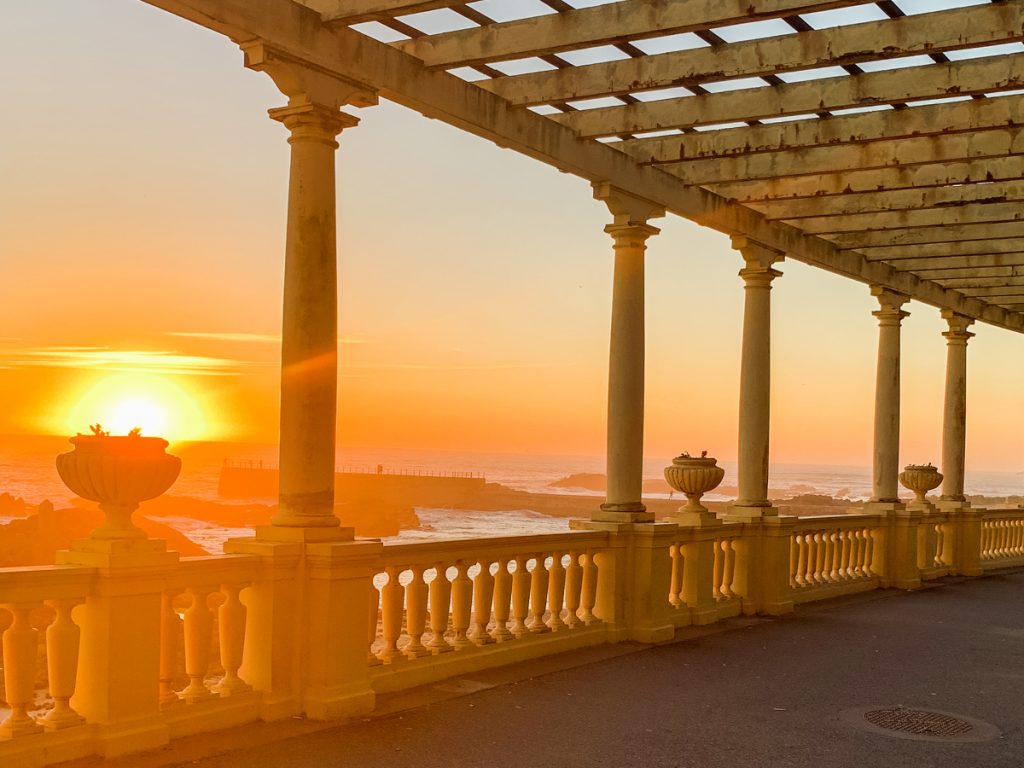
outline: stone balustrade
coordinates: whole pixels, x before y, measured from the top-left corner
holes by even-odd
[[[793,591],[794,602],[801,603],[877,588],[878,580],[872,567],[874,550],[873,529],[879,527],[879,517],[875,515],[844,515],[802,519],[795,525],[790,536],[789,584]]]
[[[160,552],[140,564],[0,569],[0,620],[4,710],[0,712],[0,763],[39,766],[90,754],[109,756],[153,747],[183,735],[298,714],[322,718],[372,711],[376,696],[527,659],[628,639],[655,642],[670,639],[680,627],[717,622],[741,614],[783,614],[803,603],[952,574],[975,576],[1000,568],[1024,566],[1024,509],[986,511],[956,504],[945,508],[801,518],[784,516],[723,523],[709,518],[691,526],[674,523],[586,523],[560,534],[408,543],[238,540],[232,548],[252,553],[190,558]],[[143,672],[128,676],[109,669],[109,660],[121,658]],[[295,684],[306,674],[314,683]]]
[[[1024,565],[1024,510],[994,510],[984,513],[981,525],[981,551],[980,555],[982,568],[989,571],[994,568],[1011,567]]]

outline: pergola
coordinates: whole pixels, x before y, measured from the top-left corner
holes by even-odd
[[[852,0],[628,0],[578,8],[562,0],[470,3],[439,0],[145,0],[230,38],[245,51],[245,66],[268,73],[289,100],[270,114],[291,130],[292,159],[285,297],[281,437],[282,495],[278,526],[306,528],[338,525],[331,512],[336,383],[336,310],[333,152],[337,134],[358,122],[341,108],[389,99],[589,180],[611,211],[615,257],[609,389],[608,498],[596,520],[640,523],[651,519],[640,500],[643,417],[643,258],[646,240],[659,232],[649,221],[670,212],[730,235],[743,260],[746,295],[741,378],[739,494],[734,510],[739,519],[769,515],[768,477],[770,290],[779,260],[792,258],[868,284],[880,303],[873,504],[897,504],[899,425],[899,328],[910,298],[939,308],[949,324],[943,463],[946,501],[963,502],[967,327],[976,320],[1024,332],[1024,228],[1019,203],[1024,197],[1024,54],[1024,1],[938,3],[948,9],[908,15],[920,3]]]

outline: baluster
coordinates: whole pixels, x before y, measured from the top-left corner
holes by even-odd
[[[380,593],[373,581],[373,577],[371,577],[369,585],[368,602],[368,622],[367,626],[368,656],[368,664],[372,666],[381,664],[380,660],[373,651],[373,647],[377,639],[377,633],[380,616]]]
[[[713,563],[713,597],[717,600],[722,600],[721,585],[723,580],[724,562],[724,554],[722,550],[723,539],[715,539],[713,550],[714,554]]]
[[[828,574],[828,580],[832,583],[837,583],[839,580],[839,563],[841,552],[840,537],[840,533],[835,530],[827,532],[828,542],[828,557],[826,569]]]
[[[213,687],[213,691],[223,696],[227,696],[250,691],[251,687],[238,676],[238,670],[241,665],[243,655],[247,609],[240,599],[240,592],[247,585],[235,583],[225,583],[220,587],[225,599],[218,610],[218,622],[220,661],[225,673],[222,679]]]
[[[473,582],[468,575],[469,564],[462,560],[458,560],[455,565],[457,573],[452,585],[452,624],[454,635],[452,642],[456,649],[463,649],[474,645],[467,635],[471,620]]]
[[[724,557],[723,574],[723,578],[720,589],[721,594],[724,599],[728,599],[734,596],[731,586],[734,580],[735,566],[735,551],[733,539],[722,539],[722,548]]]
[[[839,530],[837,533],[837,553],[838,563],[836,571],[838,580],[845,581],[851,578],[849,566],[850,560],[850,531],[846,530]]]
[[[182,704],[182,700],[173,688],[178,672],[178,664],[180,641],[182,637],[182,620],[174,609],[174,599],[180,592],[176,590],[169,590],[162,593],[161,598],[160,646],[159,673],[159,704],[162,709]]]
[[[569,628],[573,629],[578,627],[582,622],[578,614],[580,608],[583,570],[578,561],[581,555],[578,551],[569,551],[569,563],[566,568],[565,579],[565,590],[566,622]]]
[[[939,567],[944,565],[942,554],[944,550],[944,543],[945,535],[943,527],[941,524],[935,524],[935,543],[936,543],[933,561],[934,565]]]
[[[511,558],[503,557],[498,560],[497,568],[494,579],[494,613],[495,627],[491,634],[494,640],[500,643],[513,639],[514,635],[507,627],[511,615],[510,606],[513,589],[513,577],[508,569]]]
[[[684,561],[680,543],[673,543],[670,548],[671,568],[669,602],[677,609],[684,607],[684,602],[682,598]]]
[[[1014,554],[1020,556],[1024,551],[1024,521],[1018,520],[1013,521],[1015,535]]]
[[[548,591],[548,604],[550,613],[547,625],[550,630],[554,632],[566,629],[567,625],[561,617],[565,595],[565,571],[562,561],[563,553],[556,550],[552,556],[552,564],[549,572]]]
[[[447,566],[439,561],[435,566],[436,576],[429,584],[430,628],[432,635],[430,640],[426,645],[434,655],[454,650],[444,636],[448,626],[451,592],[451,585],[447,577]]]
[[[802,533],[797,536],[799,550],[796,580],[797,584],[801,587],[806,587],[808,584],[807,576],[808,562],[808,550],[807,533]]]
[[[15,738],[40,732],[44,729],[27,713],[34,702],[34,693],[37,671],[38,632],[30,624],[30,613],[34,606],[26,603],[9,603],[2,606],[12,615],[12,622],[3,635],[2,642],[6,699],[12,712],[0,725],[0,738]]]
[[[583,571],[580,605],[580,617],[584,624],[588,626],[601,621],[594,615],[593,610],[596,604],[598,579],[599,574],[594,551],[587,551],[585,555],[585,563],[582,567]]]
[[[791,534],[790,539],[789,570],[789,584],[791,588],[796,588],[798,584],[797,580],[798,568],[799,548],[797,540],[797,536]]]
[[[873,570],[874,540],[871,534],[870,530],[866,529],[862,531],[865,542],[863,573],[864,577],[871,577],[873,574]]]
[[[814,534],[815,554],[816,554],[814,579],[817,584],[826,584],[825,564],[826,550],[826,538],[823,532],[819,531]]]
[[[529,614],[529,606],[531,586],[531,578],[526,566],[529,556],[516,556],[515,561],[515,571],[512,576],[512,625],[511,630],[517,639],[529,635],[529,630],[526,623],[526,619]]]
[[[189,587],[186,591],[191,599],[191,603],[184,616],[185,643],[185,662],[186,672],[190,682],[181,695],[187,703],[196,703],[210,698],[214,695],[204,682],[209,666],[213,622],[212,615],[207,603],[208,598],[214,587],[207,585]]]
[[[477,645],[486,645],[494,642],[494,638],[488,633],[487,628],[490,622],[495,589],[495,580],[490,570],[491,558],[480,558],[478,562],[480,570],[474,580],[473,587],[473,614],[474,628],[470,639]]]
[[[389,566],[385,570],[387,577],[387,583],[381,588],[381,623],[384,646],[377,654],[382,663],[389,664],[402,655],[398,648],[398,642],[401,635],[402,616],[404,605],[404,590],[399,579],[401,567]]]
[[[422,637],[426,628],[426,622],[428,599],[428,587],[424,579],[425,566],[419,565],[411,566],[412,578],[405,588],[406,610],[406,627],[409,640],[403,651],[407,657],[414,659],[430,655],[430,650],[422,644]]]
[[[998,536],[999,540],[998,549],[998,556],[1004,559],[1007,555],[1007,524],[1005,520],[999,521]]]
[[[549,575],[545,565],[545,557],[539,554],[534,557],[535,566],[531,574],[530,603],[529,619],[527,623],[530,631],[536,634],[540,634],[550,631],[543,620],[547,609],[547,598]]]
[[[47,667],[50,694],[55,704],[41,723],[48,730],[57,730],[83,723],[85,719],[72,709],[69,702],[75,691],[79,652],[80,629],[71,618],[72,609],[80,601],[72,600],[50,600],[45,603],[55,611],[55,618],[46,631]]]

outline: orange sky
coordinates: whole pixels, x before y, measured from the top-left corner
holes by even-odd
[[[0,434],[83,430],[127,399],[152,399],[166,412],[164,430],[172,438],[276,440],[278,344],[288,153],[284,128],[266,118],[265,110],[284,102],[264,76],[242,69],[240,53],[227,41],[138,2],[43,1],[0,6],[0,100],[9,107],[0,126],[0,418]],[[609,216],[585,182],[392,105],[358,111],[363,124],[343,134],[338,159],[341,356],[339,440],[343,446],[586,454],[603,453],[612,242],[601,230]],[[649,245],[647,451],[651,456],[706,449],[724,459],[735,458],[741,293],[738,258],[723,236],[672,217]],[[876,331],[868,287],[789,261],[774,286],[773,457],[776,461],[863,464],[870,462]],[[1024,414],[1024,338],[982,325],[970,348],[968,466],[980,469],[1024,469],[1019,433]],[[903,461],[939,461],[945,346],[937,310],[915,303],[904,326]]]

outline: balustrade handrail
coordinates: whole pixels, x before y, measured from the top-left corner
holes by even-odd
[[[432,563],[444,560],[463,560],[484,555],[490,556],[513,555],[528,552],[544,553],[559,549],[571,550],[599,547],[607,544],[609,533],[602,531],[581,531],[563,533],[463,539],[455,539],[421,542],[401,542],[384,544],[383,560],[387,564],[398,565],[416,562]]]
[[[219,583],[236,582],[248,582],[254,580],[257,574],[259,561],[255,555],[228,554],[230,555],[211,555],[182,557],[174,572],[177,580],[183,583],[198,582]]]
[[[851,530],[878,526],[881,522],[881,516],[874,514],[853,513],[836,515],[800,517],[795,519],[792,530],[793,534],[831,529]]]
[[[46,600],[84,598],[92,592],[93,579],[98,571],[93,567],[70,565],[50,565],[46,566],[27,566],[0,568],[0,603],[41,602]]]
[[[1016,509],[1011,508],[1007,509],[991,509],[981,510],[981,516],[983,521],[998,520],[1017,520],[1024,519],[1024,509]]]

